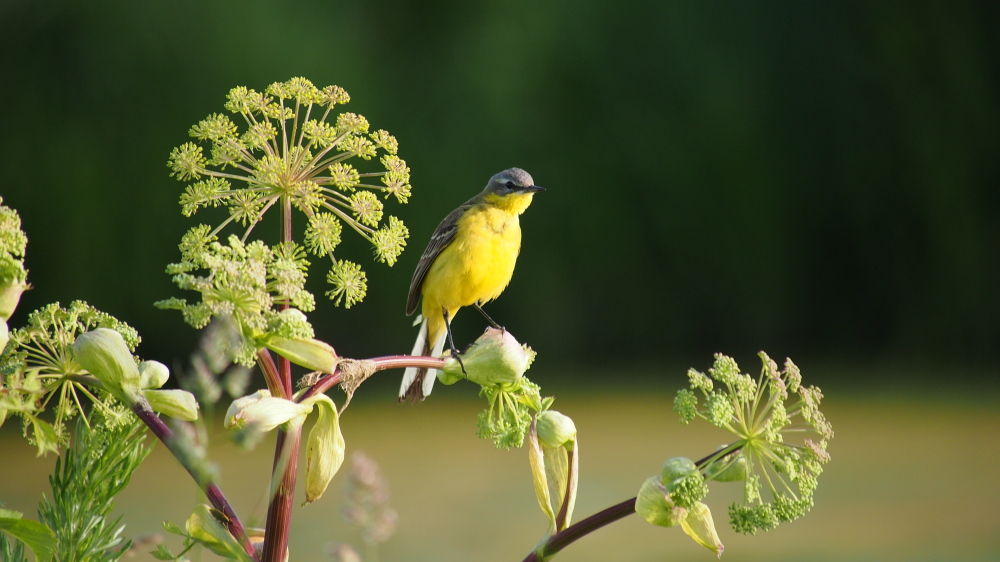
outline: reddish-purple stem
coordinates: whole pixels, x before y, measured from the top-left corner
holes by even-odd
[[[275,448],[275,454],[272,476],[271,498],[269,502],[262,556],[264,562],[283,562],[287,551],[292,509],[292,503],[297,473],[298,459],[301,436],[301,426],[286,430],[279,430]],[[278,369],[273,369],[274,380],[269,379],[268,383],[273,395],[288,399],[292,399],[291,363],[288,359],[278,356]],[[289,243],[293,240],[291,199],[285,195],[282,199],[280,239],[282,243]],[[258,356],[265,355],[270,360],[270,353],[262,349]],[[286,301],[281,307],[284,311],[290,307]]]
[[[629,515],[635,512],[636,498],[632,498],[621,503],[606,509],[578,522],[563,530],[550,536],[544,545],[532,552],[525,558],[523,562],[540,562],[557,553],[570,544],[594,531]]]
[[[205,479],[205,475],[197,472],[185,462],[186,454],[177,449],[173,431],[151,410],[145,402],[136,402],[133,407],[133,411],[150,430],[174,455],[198,484],[202,486],[207,498],[212,505],[226,517],[224,523],[252,560],[259,560],[246,531],[231,505],[221,490],[215,483]]]
[[[261,348],[257,353],[258,364],[264,376],[268,389],[274,397],[289,398],[284,393],[284,385],[280,371],[271,354],[267,349]]]
[[[596,530],[625,517],[635,512],[636,498],[632,498],[608,508],[576,523],[567,528],[548,537],[544,544],[528,555],[523,562],[541,562],[556,554],[570,544]],[[703,457],[695,463],[701,470],[718,452]],[[732,455],[738,448],[726,453]]]
[[[264,562],[282,562],[288,547],[288,531],[290,527],[294,489],[296,481],[301,434],[301,426],[288,431],[279,430],[275,450],[272,478],[278,481],[272,481],[271,496],[272,500],[269,504],[265,529],[265,538],[262,557]]]
[[[435,369],[441,369],[444,365],[444,359],[435,357],[402,355],[393,355],[373,358],[369,360],[375,364],[375,372],[396,368],[417,367],[425,367]],[[338,368],[334,373],[325,375],[300,396],[299,402],[317,394],[323,393],[342,381],[342,374]]]

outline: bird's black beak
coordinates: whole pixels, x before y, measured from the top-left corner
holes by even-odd
[[[529,186],[525,186],[519,190],[526,193],[531,193],[538,192],[547,190],[544,187],[533,185]]]

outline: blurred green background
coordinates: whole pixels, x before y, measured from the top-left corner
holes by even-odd
[[[608,416],[594,426],[630,430],[609,413],[628,413],[643,428],[628,438],[613,433],[584,456],[583,490],[588,486],[587,462],[602,465],[608,476],[591,486],[624,486],[581,506],[581,515],[624,497],[668,455],[702,456],[705,441],[690,451],[667,438],[644,460],[652,429],[677,433],[668,405],[688,366],[706,368],[717,350],[733,355],[751,370],[758,350],[793,358],[834,403],[833,473],[845,454],[839,485],[800,526],[755,538],[727,551],[726,558],[770,557],[802,535],[826,540],[781,556],[820,559],[828,548],[852,548],[827,559],[994,559],[999,551],[1000,518],[984,508],[973,548],[957,551],[962,500],[1000,502],[997,484],[963,482],[962,497],[927,483],[983,471],[974,436],[998,427],[997,371],[991,359],[1000,342],[1000,220],[1000,74],[1000,6],[992,2],[525,2],[398,1],[168,2],[0,0],[0,196],[20,212],[29,240],[27,263],[35,289],[25,295],[11,325],[45,302],[82,299],[134,325],[144,337],[139,354],[171,364],[184,361],[198,336],[174,313],[155,310],[150,303],[177,294],[163,268],[176,259],[178,238],[196,221],[181,217],[177,200],[184,185],[168,177],[167,156],[200,118],[222,109],[225,93],[236,84],[256,88],[297,75],[346,88],[354,100],[346,107],[396,135],[412,173],[414,194],[408,206],[388,205],[411,229],[410,247],[393,269],[370,263],[367,301],[347,311],[322,304],[312,317],[319,336],[350,357],[407,352],[415,333],[402,311],[412,270],[433,228],[446,213],[483,187],[493,172],[523,166],[547,189],[523,217],[524,245],[513,282],[488,312],[541,353],[531,374],[570,416]],[[390,467],[420,452],[391,429],[401,416],[437,435],[447,427],[470,441],[458,451],[435,439],[441,464],[427,473],[469,475],[502,462],[515,466],[527,530],[508,540],[509,553],[476,557],[456,546],[425,559],[509,559],[531,546],[540,525],[521,453],[497,454],[471,436],[475,406],[468,390],[437,390],[432,402],[404,414],[390,408],[396,383],[393,374],[373,383],[366,396],[371,443],[355,437],[357,447],[382,450],[392,484],[416,504],[401,509],[403,526],[427,519],[420,509],[434,494],[414,495],[426,475]],[[477,534],[457,533],[469,515],[431,510],[456,524],[423,536],[411,529],[393,559],[419,559],[420,545],[476,543]],[[454,325],[461,346],[484,328],[479,315],[463,312]],[[684,541],[663,538],[662,551],[640,550],[626,560],[661,559]],[[370,249],[348,236],[340,256],[364,263]],[[872,529],[905,514],[913,520],[887,539]],[[129,523],[136,533],[150,532],[164,516],[150,509],[150,527]],[[616,544],[648,550],[651,541],[632,538]],[[581,546],[567,561],[602,555]],[[169,480],[185,490],[184,476],[174,469]],[[845,437],[844,426],[871,428]],[[6,478],[0,501],[13,494]]]

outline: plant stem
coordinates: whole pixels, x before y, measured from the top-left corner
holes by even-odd
[[[264,376],[268,389],[274,397],[290,398],[284,394],[284,386],[278,365],[275,362],[270,352],[266,348],[261,348],[257,353],[257,362]]]
[[[264,562],[284,562],[288,546],[293,496],[297,475],[298,460],[301,437],[301,426],[279,431],[275,447],[270,499],[266,523],[262,557]],[[275,383],[280,389],[282,398],[292,399],[291,361],[279,355]],[[289,196],[282,196],[280,241],[284,244],[293,243],[292,214],[292,204]],[[286,302],[281,309],[290,308]],[[271,354],[263,351],[269,359]],[[288,150],[286,138],[285,154]]]
[[[523,562],[542,562],[577,540],[600,528],[627,516],[635,512],[636,497],[608,508],[574,524],[567,528],[548,537],[544,544],[531,553],[525,558]]]
[[[188,455],[178,447],[178,443],[172,430],[151,410],[146,402],[140,401],[133,405],[132,410],[159,440],[173,453],[175,457],[201,487],[207,498],[214,508],[223,513],[226,519],[223,523],[227,526],[230,532],[242,546],[252,560],[259,560],[246,531],[231,505],[219,487],[188,462]]]
[[[367,360],[374,363],[374,372],[391,369],[411,367],[425,367],[433,369],[441,369],[444,365],[444,359],[436,357],[400,355],[378,357]],[[328,374],[320,379],[298,398],[299,402],[317,394],[325,392],[335,385],[340,383],[343,378],[339,368],[334,373]]]
[[[550,536],[539,546],[525,558],[523,562],[541,562],[548,559],[570,544],[596,530],[625,517],[635,512],[636,496],[606,509],[576,523],[565,529]],[[718,454],[718,452],[707,455],[695,463],[700,469]],[[731,454],[739,449],[735,449],[725,454]]]
[[[298,460],[301,437],[301,426],[287,431],[279,430],[276,445],[272,475],[271,500],[269,504],[265,528],[265,537],[262,558],[263,562],[283,562],[288,548],[288,533],[290,529],[293,496],[297,475]]]

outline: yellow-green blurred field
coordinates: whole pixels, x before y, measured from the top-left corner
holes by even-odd
[[[821,480],[814,510],[804,519],[754,537],[738,536],[728,528],[725,509],[734,492],[716,484],[709,498],[729,560],[1000,560],[1000,483],[992,450],[1000,434],[1000,408],[989,398],[943,400],[930,394],[898,400],[882,396],[836,396],[828,392],[825,409],[837,432],[830,449],[833,458]],[[382,561],[512,561],[522,559],[543,532],[546,521],[536,505],[525,451],[499,451],[475,436],[475,419],[481,403],[439,392],[417,407],[364,403],[352,406],[342,422],[349,450],[361,449],[380,462],[400,518],[398,532],[380,551]],[[663,459],[679,455],[701,457],[727,436],[703,425],[681,426],[671,410],[671,395],[562,396],[555,406],[576,420],[580,435],[582,462],[577,519],[634,495],[644,478],[657,472]],[[182,523],[197,499],[193,484],[160,445],[138,471],[117,505],[130,537],[160,532],[162,519]],[[633,515],[572,545],[556,558],[568,562],[623,560],[631,561],[710,560],[714,555],[696,545],[678,529],[653,528]],[[46,490],[54,456],[38,459],[8,423],[0,434],[0,503],[34,517],[37,498]],[[254,523],[262,518],[271,452],[268,442],[251,453],[241,453],[218,436],[212,450],[222,472],[222,486],[240,513]],[[291,541],[293,561],[324,560],[327,545],[340,541],[359,542],[339,516],[340,476],[318,503],[296,510]]]

